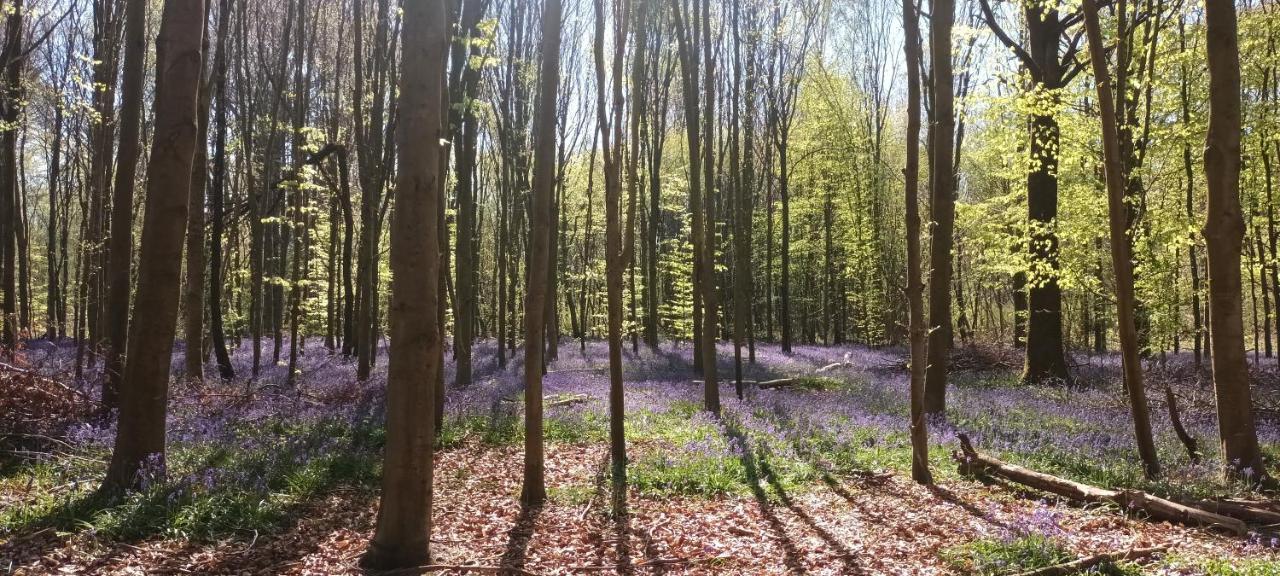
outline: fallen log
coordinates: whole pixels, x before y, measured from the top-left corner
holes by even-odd
[[[838,368],[848,366],[852,366],[852,364],[848,362],[833,362],[817,369],[815,372],[819,374]]]
[[[1091,568],[1104,564],[1143,559],[1168,551],[1167,545],[1149,548],[1133,549],[1123,552],[1119,552],[1098,554],[1078,559],[1073,561],[1024,572],[1016,576],[1066,576],[1083,572]]]
[[[770,380],[761,381],[749,380],[743,380],[741,384],[749,386],[756,386],[760,389],[769,389],[787,387],[797,383],[796,379],[792,378],[781,378]],[[702,380],[691,380],[694,385],[701,385],[705,382]],[[727,383],[732,383],[735,381],[731,379],[724,381]]]
[[[782,378],[773,380],[763,381],[759,383],[758,387],[765,390],[785,387],[793,385],[796,383],[795,379],[789,378]]]
[[[1195,500],[1185,503],[1191,506],[1215,513],[1239,519],[1249,523],[1269,525],[1280,524],[1280,512],[1230,500]]]
[[[985,475],[1003,478],[1012,482],[1085,503],[1112,503],[1127,511],[1141,511],[1155,519],[1191,525],[1200,525],[1219,528],[1242,536],[1248,531],[1244,521],[1161,498],[1144,492],[1133,490],[1111,490],[1073,481],[1004,462],[991,456],[978,453],[966,434],[958,434],[962,452],[953,453],[953,457],[959,464],[960,473],[968,475]]]

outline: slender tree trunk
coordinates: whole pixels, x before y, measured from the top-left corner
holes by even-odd
[[[906,165],[904,169],[905,191],[907,261],[907,288],[910,316],[910,432],[912,447],[912,479],[927,486],[933,482],[928,460],[928,440],[927,421],[924,410],[924,399],[927,357],[927,330],[924,312],[920,246],[921,242],[918,189],[919,185],[919,156],[921,85],[919,73],[922,58],[920,42],[917,9],[914,0],[903,0],[904,46],[908,84],[907,91]]]
[[[129,328],[129,295],[132,259],[133,195],[137,161],[140,151],[140,130],[143,101],[144,70],[146,45],[145,0],[128,0],[125,5],[125,44],[122,83],[122,100],[119,123],[120,138],[112,200],[110,245],[107,254],[108,292],[105,319],[109,345],[105,368],[107,387],[118,390],[122,381]]]
[[[17,231],[20,221],[20,208],[18,204],[18,178],[17,129],[10,128],[0,132],[0,199],[0,253],[3,257],[3,319],[3,345],[11,347],[17,345],[19,328],[15,301],[18,296],[16,283],[17,247]],[[24,10],[22,0],[16,0],[6,19],[6,43],[0,55],[4,63],[4,93],[0,97],[0,114],[7,126],[17,126],[22,98],[22,58],[18,57],[22,48]]]
[[[208,166],[208,154],[209,110],[212,94],[211,79],[205,72],[205,64],[208,58],[209,40],[206,33],[202,46],[201,78],[197,102],[197,137],[191,172],[191,182],[189,187],[188,216],[186,232],[186,266],[183,298],[185,303],[184,330],[184,371],[186,379],[203,380],[204,340],[204,275],[206,263],[204,248],[206,222],[204,208],[209,171]],[[206,13],[210,7],[206,3]]]
[[[556,168],[556,118],[560,63],[560,20],[561,8],[559,0],[545,0],[542,17],[542,37],[539,99],[535,115],[534,142],[534,171],[531,203],[528,271],[541,270],[549,263],[551,207]],[[525,466],[521,502],[527,506],[541,506],[546,498],[542,384],[547,284],[541,275],[529,274],[526,289],[525,314]]]
[[[615,46],[611,61],[611,81],[606,84],[604,40],[606,30],[605,0],[595,0],[595,34],[594,49],[597,92],[597,112],[605,180],[606,250],[606,276],[610,388],[610,454],[615,483],[624,484],[626,462],[622,365],[623,277],[625,258],[621,212],[623,167],[623,65],[626,46],[628,20],[631,12],[629,0],[620,0],[613,6]],[[553,103],[545,102],[543,108],[554,108]]]
[[[930,172],[932,217],[934,224],[930,254],[928,362],[926,372],[924,412],[933,415],[944,415],[948,365],[952,330],[951,309],[951,253],[955,207],[954,176],[951,171],[954,122],[953,79],[951,56],[951,41],[954,18],[954,0],[932,0],[930,42],[933,70],[932,98],[934,117],[931,142]]]
[[[1147,478],[1155,478],[1160,472],[1158,456],[1152,435],[1149,410],[1144,386],[1135,313],[1135,295],[1131,247],[1127,234],[1125,194],[1117,117],[1106,60],[1106,54],[1095,0],[1083,0],[1082,7],[1101,115],[1108,196],[1111,253],[1115,278],[1118,323],[1124,372],[1124,380],[1131,406],[1136,440]],[[1123,10],[1125,3],[1121,0],[1118,10]]]
[[[209,239],[209,304],[210,336],[221,379],[228,380],[234,377],[234,370],[230,361],[224,334],[222,292],[223,240],[225,221],[224,205],[226,192],[227,101],[226,87],[227,67],[227,37],[229,32],[232,0],[220,0],[219,9],[218,37],[215,51],[213,79],[217,102],[214,120],[214,163],[211,183],[210,204],[212,221]]]

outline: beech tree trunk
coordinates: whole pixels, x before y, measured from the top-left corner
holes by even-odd
[[[610,390],[610,451],[614,481],[620,485],[625,477],[626,462],[622,363],[623,279],[625,260],[621,212],[623,157],[623,69],[630,4],[629,0],[619,0],[613,6],[615,46],[611,61],[611,80],[606,83],[604,39],[606,29],[605,0],[595,0],[595,38],[594,49],[597,92],[597,113],[605,177],[606,249],[607,330],[608,334]]]
[[[904,50],[906,59],[907,81],[906,163],[904,168],[907,262],[907,294],[909,302],[910,362],[910,434],[912,446],[912,478],[918,483],[927,485],[933,482],[928,460],[928,435],[924,404],[927,355],[927,330],[924,312],[920,246],[921,242],[918,189],[919,183],[919,155],[921,88],[919,71],[922,58],[916,5],[913,0],[903,0]]]
[[[231,364],[225,339],[222,310],[222,268],[223,264],[222,243],[224,232],[224,206],[226,191],[227,102],[226,87],[227,65],[227,36],[229,32],[232,0],[220,0],[219,11],[218,37],[214,62],[213,79],[217,102],[214,118],[214,152],[210,199],[211,228],[209,238],[209,332],[220,376],[224,381],[234,377],[234,370]]]
[[[206,34],[202,46],[201,77],[197,103],[197,143],[192,162],[188,219],[186,233],[186,261],[183,299],[185,308],[184,323],[184,374],[187,379],[203,380],[204,338],[204,273],[206,264],[204,239],[206,225],[204,207],[209,172],[207,147],[209,127],[209,109],[212,93],[210,79],[205,73],[205,66],[208,56],[209,42]],[[206,28],[209,5],[206,3]]]
[[[197,138],[197,95],[201,74],[205,13],[203,0],[165,0],[156,50],[157,70],[153,145],[147,167],[146,202],[139,259],[138,290],[123,381],[120,390],[120,411],[113,455],[101,491],[111,496],[164,476],[166,413],[171,354],[177,327],[184,231],[187,218],[191,169]]]
[[[1094,0],[1083,0],[1082,7],[1100,109],[1108,201],[1111,250],[1116,292],[1118,329],[1121,344],[1124,381],[1129,397],[1139,454],[1147,477],[1154,478],[1160,474],[1160,464],[1152,435],[1149,406],[1144,388],[1135,310],[1136,299],[1133,274],[1131,245],[1128,239],[1123,171],[1116,112],[1097,7]],[[1118,9],[1124,11],[1125,1],[1121,0]]]
[[[132,263],[133,194],[137,162],[140,151],[140,130],[142,109],[146,39],[146,0],[128,0],[125,6],[125,44],[122,83],[122,101],[119,122],[120,140],[112,198],[111,231],[107,253],[107,281],[108,289],[104,319],[108,348],[105,365],[106,387],[117,391],[122,382],[129,327],[129,297]]]
[[[1227,475],[1253,481],[1267,477],[1257,439],[1243,337],[1240,260],[1244,229],[1239,196],[1241,121],[1241,89],[1236,9],[1231,2],[1214,1],[1205,5],[1206,48],[1209,77],[1209,122],[1204,158],[1208,195],[1207,217],[1203,230],[1208,258],[1209,296],[1212,363],[1223,460]]]
[[[437,215],[441,201],[440,141],[446,136],[442,106],[445,96],[445,61],[448,45],[446,10],[443,0],[412,0],[404,3],[398,122],[396,126],[398,161],[394,211],[391,226],[391,339],[387,383],[387,435],[377,527],[362,564],[382,571],[430,564],[430,548],[436,388],[443,364],[443,339],[439,329],[440,244]]]
[[[545,0],[542,17],[541,69],[539,74],[540,88],[534,121],[534,166],[529,233],[528,271],[543,271],[550,263],[550,240],[552,200],[556,170],[556,118],[560,63],[560,0]],[[546,500],[542,385],[546,303],[548,283],[542,274],[530,274],[526,283],[525,316],[525,466],[521,502],[527,506],[540,506]]]
[[[932,219],[934,224],[930,252],[928,356],[926,374],[924,408],[927,415],[944,415],[949,353],[952,335],[951,302],[952,245],[954,232],[955,200],[952,153],[954,125],[953,76],[951,57],[951,40],[954,21],[954,0],[931,0],[931,17],[930,44],[932,67],[932,95],[934,123],[932,130],[930,166]]]

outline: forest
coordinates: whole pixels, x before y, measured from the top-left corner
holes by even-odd
[[[1280,4],[1275,0],[0,0],[0,574],[409,575],[731,574],[1280,576],[1280,198]]]

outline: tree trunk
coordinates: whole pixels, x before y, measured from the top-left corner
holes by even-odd
[[[906,163],[904,168],[907,260],[907,291],[910,315],[910,434],[912,446],[912,478],[918,483],[927,485],[933,482],[928,460],[928,435],[924,404],[927,355],[927,330],[924,312],[920,246],[921,242],[918,189],[919,183],[919,153],[921,86],[919,71],[922,57],[919,34],[918,17],[914,0],[903,0],[904,46],[908,84],[907,91]]]
[[[205,217],[204,206],[209,173],[208,166],[208,155],[209,109],[212,93],[210,79],[205,73],[205,65],[208,58],[209,41],[206,34],[202,43],[201,78],[197,102],[197,141],[192,163],[188,205],[188,219],[186,231],[186,266],[183,298],[185,307],[184,326],[184,372],[186,379],[203,380],[204,338],[204,274],[206,263],[204,248],[205,230]],[[206,14],[210,7],[206,3]]]
[[[173,344],[177,327],[184,229],[187,219],[191,167],[197,140],[197,94],[200,80],[205,17],[203,0],[165,1],[156,50],[157,70],[153,145],[147,167],[146,202],[140,251],[137,297],[124,376],[120,390],[120,410],[115,446],[101,492],[112,495],[164,477],[167,394]]]
[[[1149,410],[1144,386],[1135,313],[1135,296],[1131,247],[1127,234],[1125,191],[1116,112],[1095,0],[1083,0],[1082,7],[1101,115],[1109,214],[1110,243],[1115,281],[1118,321],[1125,386],[1129,395],[1137,444],[1147,478],[1155,478],[1160,472],[1158,456],[1152,435]],[[1120,0],[1119,11],[1124,9],[1124,0]]]
[[[930,166],[932,219],[934,223],[930,252],[928,356],[926,374],[924,407],[926,414],[941,415],[945,413],[945,399],[952,326],[951,313],[951,249],[954,232],[955,200],[952,154],[954,123],[953,78],[951,55],[952,28],[954,23],[954,0],[932,0],[930,40],[933,84],[931,88],[934,117],[931,142]]]
[[[140,151],[140,129],[142,109],[146,39],[146,3],[142,0],[128,0],[125,6],[125,44],[122,83],[122,101],[119,122],[120,140],[112,199],[110,244],[107,253],[107,278],[108,290],[105,320],[109,349],[106,359],[105,372],[109,388],[118,389],[122,382],[129,329],[129,297],[132,259],[133,195],[137,161]]]
[[[606,84],[604,43],[605,29],[605,0],[595,0],[595,36],[594,49],[597,92],[597,112],[605,180],[606,246],[606,283],[608,312],[610,451],[614,482],[624,486],[626,459],[624,421],[624,401],[622,368],[623,278],[625,259],[621,214],[623,165],[623,69],[630,4],[629,0],[621,0],[614,7],[614,53],[611,59],[611,81]],[[544,102],[543,108],[554,108],[553,103]]]
[[[221,379],[228,380],[234,377],[234,370],[231,364],[225,339],[222,310],[222,269],[223,263],[222,244],[225,221],[224,206],[226,191],[227,100],[226,89],[227,63],[226,44],[229,31],[232,0],[220,0],[219,13],[218,36],[213,70],[217,103],[214,121],[215,126],[214,163],[211,184],[210,202],[212,223],[209,240],[209,305],[210,335]]]
[[[17,345],[19,328],[17,324],[16,301],[17,230],[20,220],[20,208],[17,201],[18,189],[18,148],[16,129],[5,129],[0,135],[0,186],[0,251],[3,257],[3,311],[3,319],[3,345],[11,347]],[[6,27],[6,44],[0,55],[4,62],[4,93],[0,98],[0,113],[7,126],[17,126],[22,98],[22,59],[18,56],[22,49],[24,7],[22,0],[16,0],[7,18]]]
[[[404,3],[398,122],[395,129],[399,160],[391,235],[391,339],[387,383],[387,437],[382,478],[382,491],[376,530],[362,564],[377,570],[405,569],[430,563],[435,401],[434,388],[442,370],[443,350],[438,318],[440,249],[437,214],[441,202],[440,141],[446,134],[443,115],[445,59],[448,43],[445,3],[439,0],[425,0]]]
[[[560,63],[560,22],[561,8],[559,0],[545,0],[542,17],[541,69],[538,77],[541,84],[535,116],[534,171],[531,203],[528,271],[544,270],[549,262],[551,205],[556,169],[556,118]],[[530,274],[526,283],[525,320],[525,466],[521,502],[527,506],[541,506],[546,498],[543,426],[543,390],[542,385],[547,283],[541,274]]]
[[[1224,2],[1208,2],[1205,7],[1209,88],[1209,124],[1204,155],[1206,179],[1208,184],[1208,205],[1204,233],[1208,258],[1210,321],[1213,372],[1223,460],[1227,475],[1252,480],[1266,478],[1254,424],[1250,386],[1244,348],[1241,297],[1240,260],[1244,229],[1239,196],[1241,120],[1241,88],[1235,4]]]

